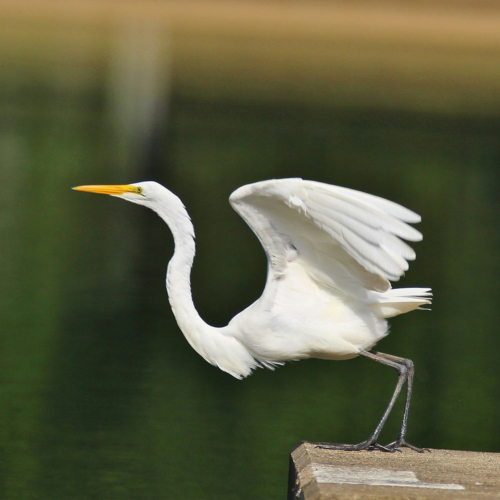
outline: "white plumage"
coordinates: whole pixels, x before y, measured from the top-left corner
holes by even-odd
[[[398,280],[408,267],[408,261],[416,258],[413,250],[399,238],[415,241],[422,239],[421,233],[405,223],[421,221],[418,215],[392,202],[353,190],[300,179],[284,179],[259,182],[239,188],[230,197],[231,204],[258,236],[268,257],[268,276],[264,292],[260,299],[233,319],[227,327],[238,332],[238,337],[256,360],[274,362],[312,357],[332,359],[345,359],[356,356],[360,350],[368,350],[387,333],[387,318],[430,303],[430,289],[392,289],[388,280]]]
[[[328,359],[348,359],[361,354],[372,358],[379,355],[367,353],[388,331],[386,318],[410,311],[430,303],[430,288],[391,289],[390,281],[397,281],[408,268],[408,261],[415,259],[415,252],[404,240],[415,242],[422,239],[422,234],[407,224],[421,221],[417,214],[397,204],[375,196],[350,189],[295,178],[259,182],[241,187],[231,194],[230,203],[251,228],[259,239],[268,257],[268,273],[264,292],[258,300],[233,318],[226,327],[216,328],[208,325],[200,318],[193,304],[190,285],[190,276],[195,250],[193,226],[184,206],[178,197],[156,182],[143,182],[122,186],[82,186],[76,189],[113,195],[149,207],[158,213],[170,227],[175,241],[175,252],[168,266],[167,287],[170,302],[180,328],[193,348],[209,362],[237,378],[246,377],[257,365],[272,367],[285,361],[314,357]],[[397,368],[390,363],[400,362],[376,360]],[[406,444],[402,439],[397,446]]]

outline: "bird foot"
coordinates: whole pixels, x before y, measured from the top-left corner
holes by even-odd
[[[399,439],[393,442],[386,445],[385,444],[385,448],[386,448],[393,451],[401,451],[400,448],[404,447],[409,448],[419,453],[424,453],[425,451],[430,452],[430,449],[426,448],[420,448],[410,444],[405,439],[399,438]]]
[[[365,441],[357,444],[349,444],[327,443],[319,443],[315,444],[316,448],[331,450],[354,451],[360,451],[365,450],[370,451],[379,450],[385,452],[393,453],[397,451],[400,452],[399,448],[389,448],[388,446],[384,446],[375,442]]]

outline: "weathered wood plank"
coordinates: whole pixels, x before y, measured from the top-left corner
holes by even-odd
[[[386,453],[378,451],[347,452],[343,451],[333,451],[316,448],[313,443],[303,443],[291,452],[288,500],[368,499],[417,499],[421,500],[442,498],[477,499],[500,498],[500,454],[444,450],[435,450],[420,454],[408,449],[395,453]]]

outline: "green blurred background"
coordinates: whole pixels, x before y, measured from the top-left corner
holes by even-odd
[[[421,214],[424,241],[415,245],[418,257],[398,286],[431,286],[436,298],[431,312],[415,312],[391,320],[391,335],[378,345],[379,350],[415,360],[416,378],[408,441],[426,447],[500,452],[499,274],[500,212],[500,9],[495,2],[370,2],[200,1],[186,2],[3,2],[0,10],[0,498],[4,499],[232,499],[283,498],[286,493],[288,451],[301,441],[358,442],[367,437],[381,417],[397,379],[393,371],[364,359],[336,363],[316,360],[289,363],[276,371],[260,370],[241,382],[209,365],[191,349],[176,326],[164,288],[164,272],[173,250],[170,232],[154,213],[112,198],[72,192],[72,185],[159,181],[183,198],[197,230],[198,253],[192,275],[194,301],[206,322],[221,326],[260,295],[265,279],[265,256],[256,238],[227,203],[228,195],[241,184],[265,179],[296,176],[359,189],[397,201]],[[400,425],[401,401],[382,434],[382,443],[394,440]]]

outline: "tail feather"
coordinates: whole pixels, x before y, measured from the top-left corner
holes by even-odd
[[[399,289],[391,289],[385,292],[374,292],[376,295],[376,302],[371,306],[376,310],[376,314],[381,317],[386,318],[409,312],[416,309],[425,309],[422,306],[431,304],[432,296],[431,288],[401,288]]]

